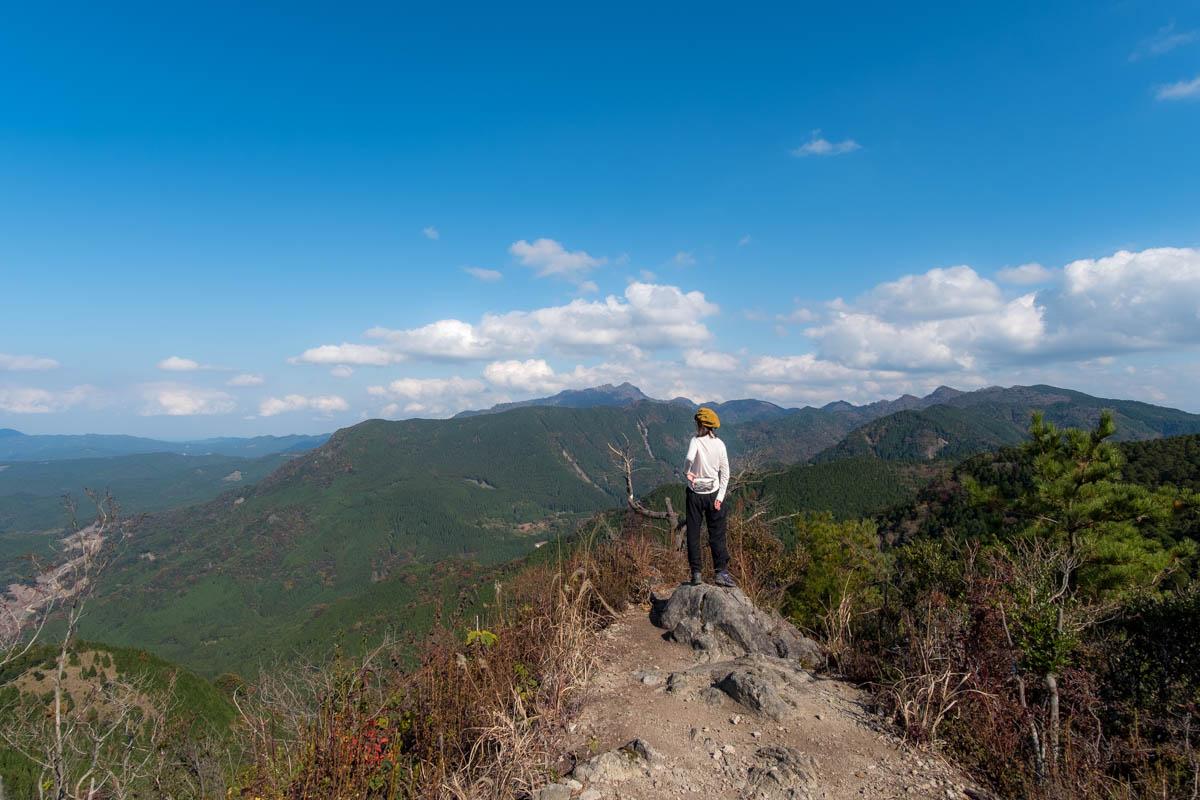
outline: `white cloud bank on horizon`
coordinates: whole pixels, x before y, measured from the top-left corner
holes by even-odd
[[[368,333],[387,342],[381,348],[409,359],[445,362],[487,360],[479,380],[460,376],[405,385],[436,387],[421,395],[413,389],[392,398],[391,413],[445,413],[504,400],[629,379],[660,398],[681,394],[680,387],[700,385],[702,398],[717,399],[752,395],[783,402],[865,401],[924,391],[942,382],[969,389],[995,382],[994,376],[1027,374],[1056,365],[1108,364],[1112,356],[1183,350],[1200,342],[1200,251],[1188,248],[1155,248],[1072,262],[1059,270],[1028,263],[997,275],[1015,286],[1047,285],[1013,294],[967,265],[937,268],[878,284],[853,301],[830,300],[820,309],[779,315],[779,320],[797,325],[810,350],[789,355],[735,355],[705,347],[713,338],[703,319],[718,312],[702,294],[671,286],[630,284],[624,296],[533,311],[488,315],[478,325],[451,319],[404,331],[374,329]],[[600,359],[560,371],[550,359],[551,355]],[[647,357],[653,349],[677,353],[670,359]]]
[[[475,321],[443,319],[406,329],[377,327],[366,331],[367,342],[318,345],[289,360],[296,364],[314,364],[349,378],[357,367],[405,369],[359,389],[387,416],[445,416],[463,409],[628,380],[653,396],[718,400],[752,396],[785,404],[820,404],[839,399],[862,403],[906,393],[923,393],[942,383],[966,389],[997,383],[1088,382],[1086,386],[1155,402],[1193,396],[1200,351],[1200,249],[1163,247],[1077,260],[1055,269],[1031,263],[997,272],[993,280],[967,265],[937,268],[879,283],[855,298],[810,301],[726,325],[784,326],[788,338],[772,340],[768,327],[751,329],[758,342],[752,351],[741,349],[748,337],[726,343],[710,327],[722,311],[702,292],[664,284],[633,281],[621,293],[539,308],[485,314]],[[142,413],[176,416],[230,413],[238,404],[232,396],[217,389],[163,383],[144,385]],[[88,398],[87,391],[0,387],[0,412],[51,413],[70,410]],[[330,415],[350,410],[345,398],[319,391],[256,400],[263,417],[304,410]],[[244,373],[229,384],[253,386],[257,373]]]

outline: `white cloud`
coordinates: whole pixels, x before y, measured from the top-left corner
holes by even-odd
[[[1051,345],[1054,349],[1100,355],[1126,351],[1166,349],[1174,345],[1194,345],[1200,341],[1200,250],[1189,248],[1154,248],[1138,252],[1120,251],[1106,258],[1077,260],[1064,267],[1064,283],[1061,294],[1048,298],[1047,304],[1055,329]]]
[[[498,270],[469,266],[462,268],[464,272],[479,280],[486,282],[495,282],[501,280],[504,275]]]
[[[347,365],[343,364],[333,367],[330,371],[331,376],[339,378],[346,378],[351,377],[354,373],[354,369]]]
[[[1175,22],[1171,22],[1161,28],[1153,35],[1142,40],[1130,55],[1129,60],[1136,61],[1146,58],[1160,56],[1177,48],[1200,40],[1200,30],[1190,30],[1178,31],[1175,27]]]
[[[410,356],[434,360],[467,360],[491,357],[500,345],[485,335],[472,324],[456,319],[443,319],[414,329],[396,330],[378,327],[367,330],[367,336],[385,341],[387,349],[371,346],[372,350],[386,354],[398,362]]]
[[[850,153],[860,149],[860,145],[854,139],[848,139],[838,142],[832,142],[821,136],[819,130],[814,130],[809,141],[790,151],[792,155],[798,157],[821,156],[832,156]]]
[[[0,411],[15,414],[40,414],[62,412],[93,399],[96,394],[96,388],[89,385],[82,385],[59,391],[52,391],[30,387],[0,387]]]
[[[868,312],[850,311],[835,312],[826,324],[806,330],[806,334],[818,344],[818,352],[823,358],[855,368],[911,371],[973,369],[981,352],[1034,352],[1044,332],[1041,310],[1034,302],[1035,295],[1030,294],[996,307],[983,309],[954,318],[945,319],[945,304],[934,298],[932,319],[893,321]]]
[[[580,282],[577,287],[577,292],[580,294],[593,294],[599,292],[599,287],[597,283],[590,280]]]
[[[198,361],[173,355],[164,359],[157,363],[157,368],[161,370],[182,372],[187,371],[196,371],[205,368]]]
[[[418,328],[397,330],[379,327],[368,330],[366,335],[384,342],[379,346],[349,345],[317,347],[307,351],[296,360],[314,363],[353,363],[338,354],[348,347],[360,347],[370,351],[370,364],[388,363],[410,357],[432,360],[486,360],[512,356],[532,356],[543,350],[573,353],[702,345],[712,337],[703,320],[720,310],[699,291],[685,292],[674,286],[635,282],[627,285],[622,296],[610,295],[602,300],[576,299],[566,305],[486,315],[476,324],[454,319],[440,320]]]
[[[233,377],[227,381],[227,385],[237,387],[244,387],[259,386],[264,383],[264,379],[262,375],[253,373],[243,373]]]
[[[752,239],[750,235],[746,234],[741,237],[738,241],[738,246],[745,246],[751,243]]]
[[[706,351],[698,349],[688,349],[683,352],[684,363],[689,369],[704,370],[709,370],[717,372],[734,372],[740,368],[740,361],[737,356],[728,353],[713,351]]]
[[[237,407],[235,399],[226,392],[212,389],[176,384],[167,384],[159,383],[142,386],[144,404],[140,413],[144,416],[155,416],[159,415],[176,416],[210,415],[230,413]]]
[[[349,406],[346,400],[339,396],[334,395],[316,396],[305,396],[297,394],[290,394],[283,397],[269,397],[260,402],[259,415],[266,417],[273,416],[283,413],[307,410],[315,411],[324,416],[349,410]]]
[[[1054,273],[1050,270],[1038,263],[1031,262],[1014,267],[1004,268],[998,271],[997,278],[1004,283],[1015,285],[1036,285],[1049,282],[1054,277]]]
[[[44,371],[59,368],[59,362],[53,359],[28,355],[15,355],[0,353],[0,371]]]
[[[1003,304],[1001,291],[994,283],[980,276],[969,266],[958,266],[947,268],[936,268],[920,275],[908,275],[894,281],[881,284],[869,292],[860,303],[885,320],[923,320],[953,318],[993,311]]]
[[[433,226],[427,226],[422,229],[422,234],[428,239],[433,240],[437,240],[440,238],[440,234],[437,228]]]
[[[798,306],[790,312],[786,314],[781,314],[776,317],[777,320],[788,323],[808,323],[817,320],[818,316],[816,313],[806,307]]]
[[[652,283],[657,280],[657,276],[653,271],[645,269],[639,270],[639,275],[642,282]]]
[[[288,360],[292,363],[300,363],[330,365],[385,366],[404,360],[404,356],[377,346],[348,343],[337,345],[324,345],[308,349],[298,356]]]
[[[557,372],[543,359],[497,361],[489,364],[484,369],[484,378],[494,386],[524,394],[552,394],[568,389],[586,388],[606,383],[616,383],[634,377],[629,366],[606,363],[590,367],[578,365],[570,372]]]
[[[574,280],[578,280],[590,270],[605,263],[605,259],[592,256],[585,251],[567,251],[560,242],[547,238],[540,238],[531,243],[525,240],[520,240],[512,244],[509,249],[511,254],[517,257],[523,265],[537,269],[537,276],[559,276]]]
[[[446,378],[400,378],[385,385],[368,387],[368,394],[389,402],[380,410],[387,417],[422,415],[438,417],[450,415],[477,404],[486,387],[483,382],[477,379],[454,376]]]
[[[931,388],[938,382],[965,387],[998,381],[1000,375],[1035,382],[1056,378],[1036,365],[1058,363],[1083,369],[1087,362],[1108,367],[1113,355],[1139,351],[1168,353],[1200,343],[1200,251],[1187,248],[1159,248],[1136,252],[1122,251],[1105,258],[1074,261],[1060,271],[1024,265],[1010,277],[1024,282],[1049,276],[1057,280],[1047,288],[1008,298],[998,286],[967,267],[934,270],[881,284],[854,302],[829,301],[827,320],[803,331],[816,350],[802,355],[754,358],[747,373],[748,387],[763,397],[813,401],[832,393],[848,399],[863,399]]]
[[[481,393],[485,387],[481,381],[454,376],[449,378],[405,378],[394,380],[384,386],[374,386],[367,388],[370,395],[411,400],[435,399],[448,394],[458,395]]]
[[[688,251],[679,251],[672,257],[672,263],[678,266],[692,266],[696,264],[696,260],[693,254]]]
[[[1170,84],[1161,86],[1156,90],[1155,97],[1159,100],[1176,100],[1200,98],[1200,74],[1191,80],[1183,80]]]

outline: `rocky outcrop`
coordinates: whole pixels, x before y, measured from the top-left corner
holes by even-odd
[[[747,787],[741,796],[744,800],[798,800],[811,797],[809,789],[815,786],[817,765],[813,757],[792,747],[784,746],[761,747],[755,754],[757,763],[749,770]]]
[[[674,641],[690,646],[706,661],[719,661],[757,654],[787,659],[813,669],[823,662],[823,654],[818,643],[803,636],[780,615],[756,607],[741,590],[702,584],[698,586],[683,585],[677,588],[667,597],[654,597],[653,623],[667,630]]]
[[[618,783],[648,774],[651,767],[661,761],[661,757],[642,739],[634,739],[623,746],[600,754],[576,766],[571,774],[574,779],[589,784],[602,784],[606,785]]]
[[[809,672],[797,669],[794,663],[761,655],[755,655],[742,658],[732,663],[725,675],[716,681],[715,686],[731,698],[745,707],[778,721],[786,719],[797,707],[799,695],[808,689],[807,685],[814,680]]]

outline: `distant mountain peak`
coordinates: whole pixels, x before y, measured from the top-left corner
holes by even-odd
[[[940,385],[923,399],[940,401],[957,397],[966,393],[962,391],[945,385]]]
[[[0,428],[0,438],[19,437],[26,436],[22,432],[9,428]]]

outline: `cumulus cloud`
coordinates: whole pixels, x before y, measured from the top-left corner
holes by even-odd
[[[157,367],[159,370],[181,372],[190,371],[196,371],[204,368],[200,363],[194,360],[173,355],[158,362]]]
[[[1046,283],[1053,279],[1054,273],[1040,264],[1031,262],[1014,267],[1004,268],[998,271],[997,278],[1002,282],[1014,285],[1036,285]]]
[[[422,378],[408,377],[394,380],[387,384],[368,387],[368,393],[373,396],[388,401],[381,411],[385,416],[416,415],[445,416],[462,410],[474,404],[485,390],[485,384],[477,378],[448,377]]]
[[[246,387],[259,386],[264,383],[264,379],[262,375],[254,373],[241,373],[231,378],[227,381],[227,385],[237,387]]]
[[[366,336],[386,341],[386,348],[370,346],[372,350],[388,355],[395,360],[403,360],[409,356],[419,357],[431,360],[464,360],[490,358],[502,345],[482,332],[479,327],[457,319],[444,319],[413,329],[396,330],[380,327],[370,328]]]
[[[437,228],[433,226],[427,226],[422,229],[422,234],[428,239],[433,240],[437,240],[440,238],[440,234]]]
[[[696,264],[696,260],[693,254],[688,251],[679,251],[672,257],[672,263],[678,266],[692,266]]]
[[[572,371],[556,372],[545,359],[527,359],[499,361],[488,364],[484,370],[484,377],[493,386],[523,394],[552,394],[568,389],[579,389],[607,383],[620,382],[634,376],[629,366],[606,363],[588,367],[577,365]]]
[[[707,351],[699,349],[689,349],[684,351],[683,356],[684,365],[689,368],[699,370],[710,370],[718,372],[734,372],[740,368],[740,361],[738,357],[732,354],[715,351]]]
[[[354,368],[343,364],[333,367],[330,371],[331,376],[339,378],[346,378],[351,377],[354,373]]]
[[[792,356],[762,357],[752,360],[746,375],[751,391],[765,398],[815,400],[833,395],[849,399],[925,390],[939,382],[966,387],[994,382],[999,375],[1020,375],[1046,364],[1076,365],[1090,359],[1101,365],[1115,354],[1138,352],[1171,352],[1200,342],[1200,251],[1187,248],[1157,248],[1137,252],[1121,251],[1105,258],[1077,260],[1054,272],[1034,264],[1014,268],[1008,279],[1018,284],[1054,278],[1051,286],[1012,297],[967,266],[939,269],[882,283],[853,302],[830,301],[824,321],[803,330],[815,351]]]
[[[93,399],[96,395],[96,388],[89,385],[80,385],[65,390],[53,391],[30,387],[0,387],[0,411],[15,414],[42,414],[62,412]]]
[[[1064,283],[1061,293],[1047,299],[1048,310],[1056,326],[1050,345],[1055,349],[1100,355],[1118,352],[1164,349],[1174,345],[1193,345],[1200,341],[1200,250],[1189,248],[1155,248],[1138,252],[1120,251],[1105,258],[1076,260],[1064,267]]]
[[[685,292],[677,287],[635,281],[626,287],[622,296],[610,295],[602,300],[576,299],[565,305],[486,315],[477,323],[447,318],[414,329],[371,328],[366,336],[382,341],[380,345],[327,345],[306,351],[294,361],[310,363],[356,363],[381,365],[414,358],[436,361],[481,360],[533,355],[542,350],[571,353],[700,346],[712,338],[704,319],[718,313],[719,308],[698,291]],[[362,361],[347,361],[347,348],[361,348]]]
[[[924,320],[960,317],[991,312],[1003,304],[1000,288],[965,265],[947,268],[935,268],[921,275],[911,275],[878,285],[863,298],[862,303],[872,312],[883,318],[893,320]]]
[[[1200,75],[1190,80],[1181,80],[1177,82],[1161,86],[1155,91],[1155,97],[1159,100],[1180,100],[1200,98]]]
[[[59,368],[59,362],[53,359],[28,355],[15,355],[0,353],[0,371],[44,371]]]
[[[501,280],[504,275],[498,270],[469,266],[462,268],[464,272],[481,281],[488,282],[495,282]]]
[[[289,394],[282,397],[268,397],[261,402],[259,408],[259,415],[267,417],[284,413],[307,410],[314,411],[324,416],[349,410],[349,406],[346,400],[337,395],[307,396],[296,394]]]
[[[581,280],[583,275],[592,269],[605,263],[605,259],[592,256],[583,250],[569,251],[558,241],[547,238],[539,238],[531,243],[523,239],[513,243],[508,250],[524,265],[535,269],[539,277],[554,276],[563,277],[574,280]]]
[[[155,416],[159,415],[176,416],[210,415],[230,413],[235,410],[237,405],[235,399],[226,392],[211,389],[178,384],[150,384],[142,387],[144,403],[140,413],[144,416]]]
[[[308,349],[300,355],[288,360],[295,363],[330,365],[385,366],[405,360],[403,354],[392,352],[378,346],[348,343],[337,345],[324,345]]]
[[[809,141],[790,151],[793,156],[798,157],[825,156],[832,156],[850,153],[860,149],[860,145],[854,139],[846,139],[839,142],[832,142],[821,136],[819,130],[813,130]]]

